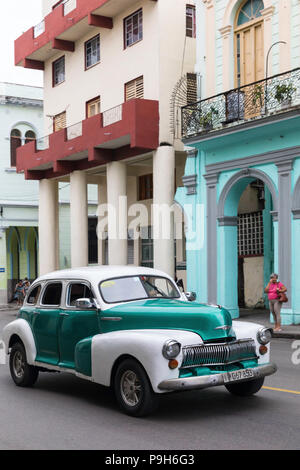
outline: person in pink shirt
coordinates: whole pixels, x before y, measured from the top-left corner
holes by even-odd
[[[281,331],[281,317],[280,315],[282,306],[282,302],[280,302],[278,298],[280,293],[285,293],[287,290],[285,286],[280,282],[278,280],[278,274],[272,273],[270,277],[270,281],[266,287],[265,291],[268,295],[270,311],[272,314],[275,322],[275,326],[274,331]]]

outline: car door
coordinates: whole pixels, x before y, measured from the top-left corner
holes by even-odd
[[[61,320],[59,330],[59,338],[60,360],[59,364],[61,367],[74,368],[75,366],[75,361],[74,356],[76,344],[81,340],[95,335],[100,332],[99,325],[98,311],[96,307],[94,308],[82,310],[76,307],[75,303],[77,299],[83,298],[94,299],[94,295],[88,282],[78,281],[72,281],[67,284],[65,299],[65,305],[61,312]]]
[[[60,320],[61,302],[63,287],[63,283],[60,281],[54,281],[52,282],[47,282],[43,289],[40,302],[35,308],[33,312],[32,328],[35,340],[37,351],[36,361],[48,363],[53,365],[57,365],[59,361],[59,353],[58,328]]]

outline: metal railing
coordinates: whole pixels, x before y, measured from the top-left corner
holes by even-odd
[[[44,20],[42,21],[38,24],[35,26],[34,27],[34,38],[38,37],[39,36],[45,32],[45,22]]]
[[[67,0],[63,2],[64,4],[64,16],[65,16],[69,13],[75,9],[76,9],[77,5],[77,0]]]
[[[237,125],[247,121],[260,119],[269,115],[284,112],[295,106],[300,105],[300,68],[246,85],[185,106],[182,109],[181,124],[182,138],[186,138],[231,126]]]
[[[80,122],[75,124],[68,127],[67,128],[67,140],[71,140],[75,138],[80,137],[82,136],[82,132],[83,128],[82,121]]]
[[[112,124],[122,120],[122,114],[123,106],[122,104],[107,110],[103,112],[103,127],[105,127]]]

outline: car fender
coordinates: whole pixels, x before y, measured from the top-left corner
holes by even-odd
[[[31,328],[29,324],[26,320],[22,319],[17,319],[5,326],[3,330],[3,339],[5,346],[5,350],[6,354],[9,354],[9,346],[10,340],[13,335],[17,335],[21,340],[24,345],[28,364],[32,365],[34,364],[37,352],[36,351],[36,347],[34,337]]]
[[[180,330],[155,330],[133,330],[119,331],[96,335],[92,340],[92,377],[94,382],[107,386],[111,386],[111,375],[117,360],[123,356],[130,356],[137,360],[144,368],[150,380],[154,392],[164,393],[158,389],[158,384],[163,380],[178,378],[179,372],[178,368],[171,370],[168,365],[168,360],[162,356],[162,350],[163,346],[167,340],[177,340],[182,346],[202,343],[202,340],[198,334],[192,332]],[[182,352],[176,358],[180,366],[182,360]]]
[[[255,341],[256,348],[256,352],[258,357],[258,364],[262,364],[270,362],[270,342],[267,346],[269,351],[266,354],[262,355],[259,352],[259,348],[261,345],[257,339],[257,332],[265,326],[256,323],[240,321],[233,321],[232,324],[236,337],[236,339],[240,339],[251,338]]]

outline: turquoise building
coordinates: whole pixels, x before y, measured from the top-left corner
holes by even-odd
[[[298,272],[300,261],[300,74],[299,48],[295,49],[298,38],[296,27],[300,27],[300,5],[296,2],[260,1],[256,0],[240,1],[216,1],[198,2],[198,59],[197,70],[201,77],[201,90],[197,89],[199,100],[182,108],[182,140],[190,149],[183,180],[184,186],[177,190],[176,201],[192,214],[187,227],[187,240],[192,239],[190,233],[201,230],[204,234],[194,243],[187,242],[187,274],[188,290],[196,291],[198,300],[225,306],[236,319],[241,307],[257,308],[269,305],[263,291],[272,272],[277,272],[288,290],[288,302],[282,306],[282,324],[300,324],[300,278]],[[288,3],[285,10],[281,9],[283,3]]]

